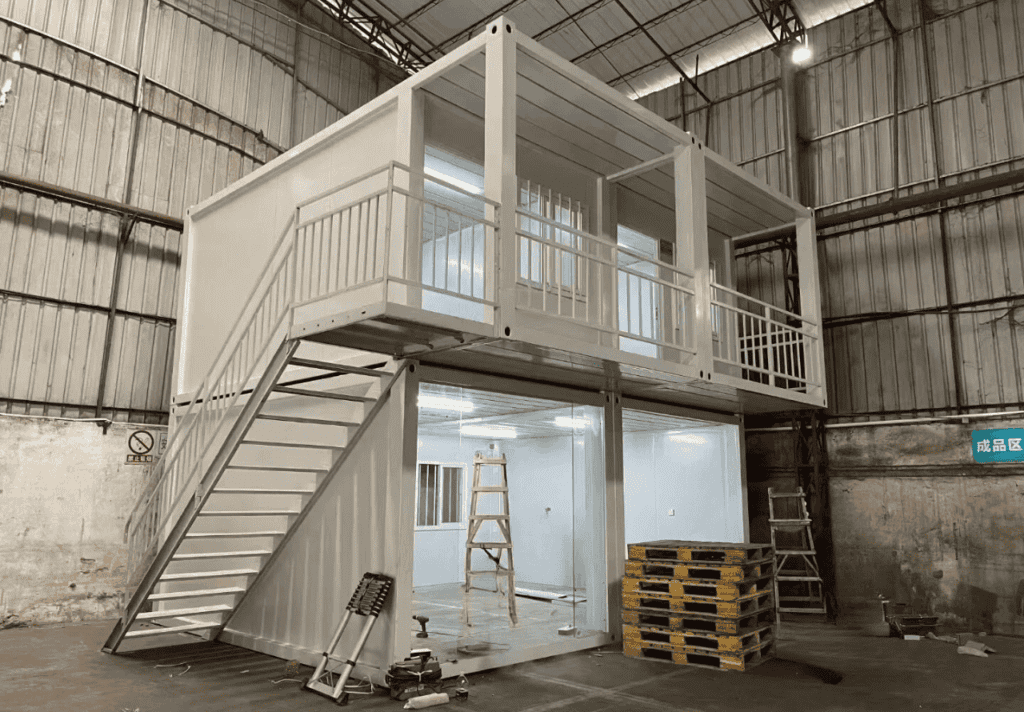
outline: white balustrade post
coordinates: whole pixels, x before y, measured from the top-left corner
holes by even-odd
[[[516,159],[516,104],[517,88],[516,73],[517,31],[513,23],[503,16],[487,25],[484,124],[484,196],[500,205],[497,209],[488,204],[486,217],[498,224],[498,243],[496,247],[498,313],[495,322],[499,336],[510,336],[515,333],[516,263],[518,239],[516,233],[517,184]],[[496,260],[490,259],[487,264],[494,264]]]
[[[422,302],[422,289],[390,283],[388,277],[407,280],[414,283],[421,282],[422,222],[422,211],[424,155],[424,97],[422,89],[409,89],[399,94],[397,101],[397,134],[395,160],[410,170],[397,169],[394,174],[394,188],[407,192],[412,198],[395,193],[389,218],[393,227],[390,231],[385,283],[387,289],[384,299],[419,308]]]

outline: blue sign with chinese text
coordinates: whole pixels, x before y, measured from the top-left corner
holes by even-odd
[[[1024,428],[1013,428],[1009,429],[1000,429],[973,431],[972,435],[974,460],[979,463],[1007,462],[1024,462],[1024,449],[1021,444],[1024,439]]]

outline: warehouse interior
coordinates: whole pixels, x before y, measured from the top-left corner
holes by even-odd
[[[1017,667],[1024,652],[1023,368],[1020,310],[1024,301],[1024,6],[1015,0],[518,0],[469,3],[449,0],[9,0],[0,14],[0,523],[0,708],[53,709],[326,709],[330,702],[287,682],[282,650],[183,635],[106,656],[98,652],[126,602],[126,525],[168,443],[184,284],[184,235],[190,210],[368,104],[506,17],[522,33],[675,126],[777,191],[813,209],[828,407],[703,417],[622,407],[622,552],[631,543],[660,540],[770,542],[769,492],[803,489],[820,567],[825,614],[783,614],[775,658],[741,674],[623,657],[606,609],[619,592],[607,570],[603,520],[592,516],[609,445],[603,403],[536,383],[523,394],[475,378],[419,380],[411,600],[408,637],[441,658],[497,655],[530,662],[469,674],[467,709],[910,709],[1015,711],[1024,703]],[[476,452],[507,454],[520,624],[510,625],[507,596],[461,591],[473,460]],[[792,306],[792,230],[783,224],[732,240],[708,268],[762,304]],[[482,134],[454,134],[451,104],[426,105],[424,172],[471,196],[484,189]],[[968,634],[996,651],[983,659],[943,640],[890,638],[881,600],[937,619],[939,636]],[[647,259],[672,260],[671,227],[637,203],[619,230],[619,241]],[[553,160],[532,148],[524,152],[521,203],[532,204],[537,177]],[[222,269],[258,272],[263,262],[238,253]],[[398,708],[386,693],[351,700],[352,706]],[[602,645],[565,653],[565,630]],[[657,348],[639,338],[627,350],[658,358]],[[439,247],[423,240],[424,276]],[[474,405],[430,410],[423,398]],[[68,685],[52,685],[55,669],[66,670]],[[522,647],[554,656],[514,657]],[[600,197],[580,187],[596,212]],[[582,214],[566,222],[591,230]],[[309,630],[310,611],[294,610]]]

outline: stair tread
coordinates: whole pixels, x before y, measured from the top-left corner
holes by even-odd
[[[500,492],[507,493],[509,488],[501,486],[479,486],[471,488],[473,492],[481,493],[496,492]]]
[[[361,367],[349,366],[311,359],[293,357],[289,362],[290,365],[300,366],[325,370],[334,371],[339,373],[356,374],[380,377],[384,377],[394,375],[389,372]]]
[[[283,489],[261,488],[217,488],[213,490],[213,494],[308,494],[313,494],[316,490],[304,489]]]
[[[272,550],[245,550],[247,551],[227,552],[211,552],[187,554],[176,554],[172,557],[171,561],[199,560],[220,558],[245,557],[263,556],[272,554]]]
[[[513,545],[507,542],[469,542],[466,547],[473,548],[507,548],[511,549]]]
[[[278,516],[299,514],[302,510],[286,509],[281,509],[277,510],[204,510],[199,512],[199,516]]]
[[[243,440],[240,444],[247,445],[267,446],[280,447],[306,448],[328,450],[334,449],[343,450],[344,446],[307,443],[286,442],[255,440]],[[249,470],[254,468],[245,468]]]
[[[813,581],[817,582],[823,580],[818,576],[789,576],[780,574],[775,577],[779,581]]]
[[[275,386],[272,391],[311,397],[366,403],[375,402],[376,399],[369,397],[335,393],[283,386]]]
[[[779,549],[775,550],[776,555],[814,555],[816,550],[799,550]]]
[[[359,426],[361,423],[355,422],[293,416],[287,416],[272,414],[261,414],[256,415],[256,419],[268,420],[282,422],[290,422],[306,424],[324,425],[346,427]]]
[[[205,589],[200,589],[189,591],[180,591],[161,593],[151,593],[146,600],[154,601],[169,600],[185,598],[191,598],[220,595],[232,595],[245,592],[245,589],[241,587],[223,587],[225,588]]]
[[[222,570],[203,572],[195,572],[175,574],[164,574],[160,577],[159,581],[163,582],[168,581],[183,581],[196,579],[225,577],[254,575],[260,572],[256,569],[231,569],[227,570]]]
[[[223,612],[228,612],[232,610],[232,606],[225,604],[214,605],[179,609],[156,611],[145,613],[141,613],[136,616],[136,620],[145,620],[203,614]]]
[[[509,519],[509,515],[503,514],[477,514],[475,515],[470,515],[469,518],[470,521],[474,520],[483,520],[496,521],[505,520]]]
[[[263,530],[251,532],[211,532],[207,533],[199,532],[190,532],[185,535],[185,538],[235,538],[246,537],[269,536],[281,536],[287,533],[285,531],[273,530]]]
[[[126,632],[124,638],[132,638],[145,637],[182,632],[218,628],[223,624],[219,623],[191,623],[183,626],[165,627]]]

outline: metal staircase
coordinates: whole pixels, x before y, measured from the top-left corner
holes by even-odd
[[[203,472],[193,496],[185,500],[178,513],[131,542],[137,550],[151,540],[151,552],[135,552],[135,569],[143,575],[102,650],[115,653],[124,640],[187,632],[206,632],[207,638],[215,638],[300,524],[329,482],[341,469],[360,438],[388,398],[392,387],[406,367],[379,356],[372,367],[348,365],[298,356],[300,341],[292,338],[282,342],[252,389],[238,389],[237,416],[225,418],[226,435],[197,460]],[[134,515],[145,519],[154,499],[150,496],[150,506],[137,508]],[[139,519],[129,523],[129,532],[139,533]]]

